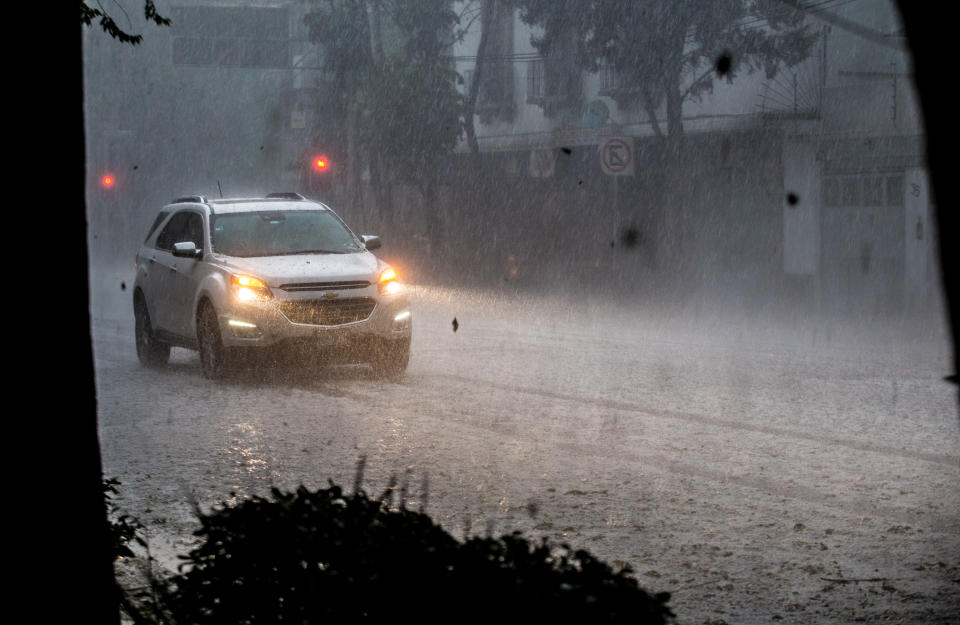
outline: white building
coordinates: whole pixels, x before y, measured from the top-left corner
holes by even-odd
[[[835,309],[864,311],[899,310],[930,302],[938,290],[931,233],[932,216],[925,173],[923,131],[911,77],[911,61],[893,3],[862,0],[808,1],[808,25],[820,36],[808,60],[769,79],[761,72],[740,75],[730,84],[720,78],[702,99],[683,102],[683,124],[690,178],[683,195],[680,231],[671,241],[699,268],[703,281],[727,284],[723,275],[746,277]],[[574,169],[580,187],[590,186],[590,199],[608,198],[616,207],[612,215],[594,214],[615,227],[630,223],[653,224],[661,234],[671,218],[657,217],[644,167],[655,167],[654,130],[643,109],[621,110],[611,95],[619,85],[611,72],[579,73],[562,90],[578,90],[580,110],[546,114],[553,103],[548,65],[531,43],[531,31],[514,10],[507,10],[495,20],[474,123],[481,152],[495,157],[507,172],[534,180],[550,180],[559,185],[565,173],[556,167],[572,149],[594,165]],[[602,149],[612,136],[626,137],[632,142],[634,177],[603,176]],[[455,52],[456,68],[465,78],[465,92],[472,78],[480,36],[480,19],[476,19]],[[491,3],[473,0],[456,4],[468,18]]]

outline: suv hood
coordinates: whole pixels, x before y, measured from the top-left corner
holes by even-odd
[[[365,280],[376,283],[380,262],[376,256],[366,250],[357,253],[339,254],[311,254],[245,258],[222,256],[221,260],[226,268],[242,273],[246,273],[263,280],[272,288],[291,283]]]

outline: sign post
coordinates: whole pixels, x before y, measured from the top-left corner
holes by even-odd
[[[600,151],[601,168],[606,175],[613,176],[613,207],[612,216],[611,265],[613,269],[617,269],[617,254],[614,250],[622,220],[620,208],[620,202],[619,177],[624,176],[634,176],[634,146],[632,137],[613,136],[609,138],[601,144]]]

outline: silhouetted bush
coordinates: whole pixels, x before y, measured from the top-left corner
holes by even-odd
[[[619,572],[585,552],[547,543],[531,544],[517,532],[499,537],[474,537],[459,542],[423,513],[400,508],[392,510],[386,501],[369,498],[363,491],[348,495],[332,482],[329,488],[311,491],[302,486],[293,493],[273,489],[271,498],[256,497],[200,515],[202,527],[195,533],[204,541],[186,556],[166,595],[166,610],[173,622],[203,624],[351,623],[361,619],[377,622],[408,619],[421,623],[503,622],[664,623],[672,617],[666,593],[654,597],[640,588],[628,569]]]
[[[118,493],[117,487],[121,483],[115,478],[105,478],[101,480],[104,496],[104,501],[107,508],[108,522],[111,538],[111,545],[112,555],[114,560],[121,557],[131,557],[135,555],[128,545],[135,543],[145,547],[146,544],[140,534],[144,528],[140,522],[130,515],[121,513],[120,507],[115,503],[114,498]]]

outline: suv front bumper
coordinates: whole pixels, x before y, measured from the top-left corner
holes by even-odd
[[[244,303],[235,302],[219,316],[222,340],[225,347],[280,348],[287,346],[310,347],[337,351],[363,345],[372,340],[387,341],[410,340],[412,328],[412,318],[407,297],[402,294],[384,296],[376,293],[376,287],[359,292],[328,299],[308,294]],[[371,303],[372,309],[367,316],[363,316]]]

